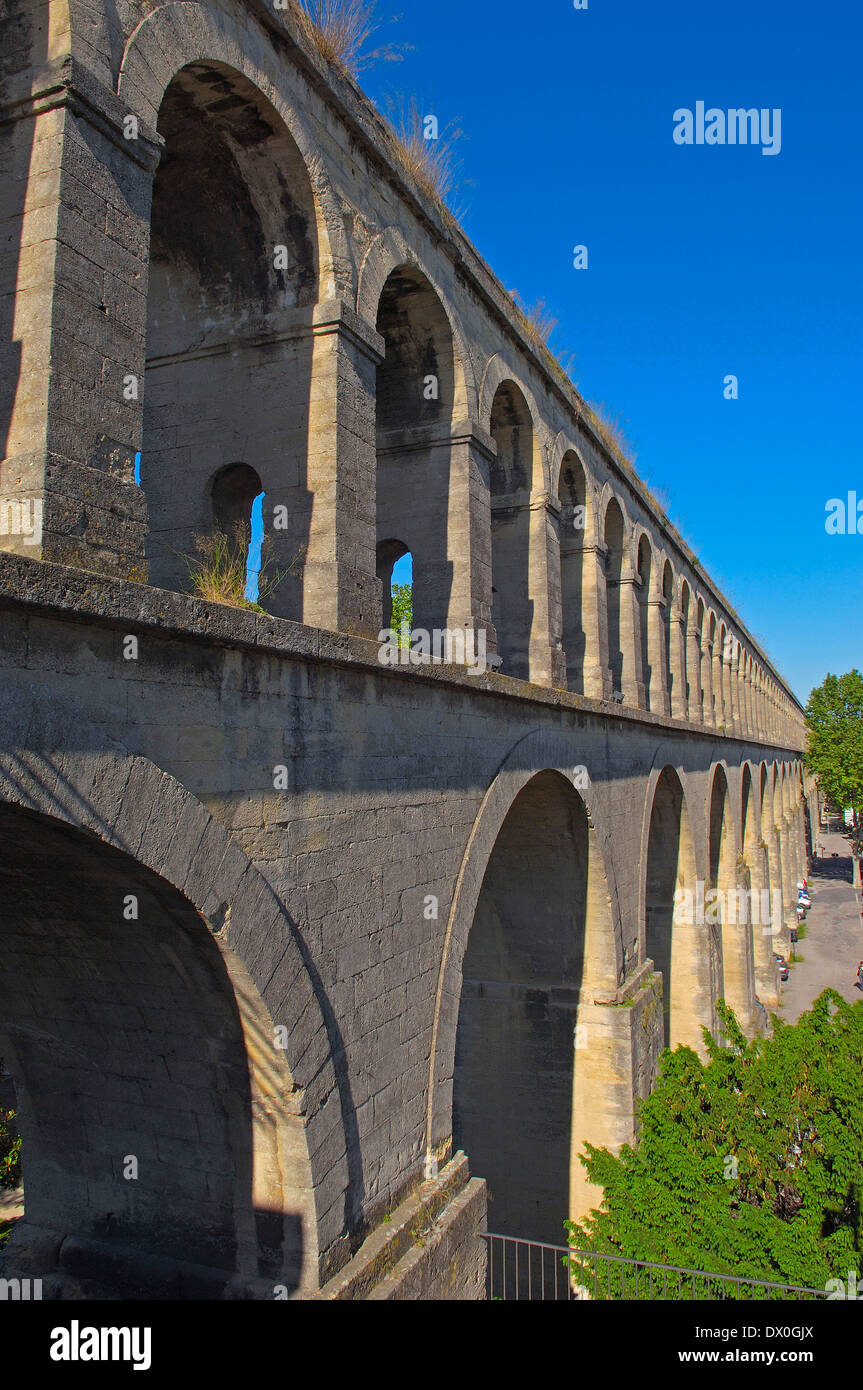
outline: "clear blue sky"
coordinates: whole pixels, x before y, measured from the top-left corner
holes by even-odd
[[[575,11],[571,0],[541,0],[530,8],[511,0],[393,0],[401,18],[382,26],[375,40],[411,43],[401,63],[379,63],[359,80],[382,107],[388,94],[416,95],[425,111],[459,124],[464,229],[504,284],[530,302],[543,298],[559,322],[551,346],[576,354],[574,374],[583,393],[619,416],[634,447],[641,476],[669,493],[669,514],[802,701],[825,674],[863,665],[859,635],[863,535],[827,536],[825,502],[863,488],[858,416],[861,402],[861,55],[863,26],[859,3],[735,0],[711,6],[690,1],[589,0],[588,11]],[[758,147],[678,146],[673,142],[673,112],[702,100],[717,108],[781,108],[782,152],[766,157]],[[573,270],[573,246],[588,245],[589,270]],[[739,377],[739,400],[722,398],[727,374]]]

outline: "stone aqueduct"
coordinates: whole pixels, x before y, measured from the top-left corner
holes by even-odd
[[[292,14],[256,0],[7,0],[0,22],[0,212],[3,217],[0,576],[0,942],[2,1054],[16,1077],[25,1147],[26,1211],[10,1241],[6,1270],[42,1275],[57,1295],[394,1298],[482,1297],[483,1228],[559,1242],[563,1218],[594,1203],[576,1155],[585,1140],[616,1145],[630,1139],[665,1042],[701,1045],[725,996],[749,1032],[779,996],[773,952],[784,947],[811,838],[801,707],[627,464],[616,455],[459,228],[408,173],[381,118],[355,85],[320,58]],[[262,615],[180,593],[194,535],[243,518],[259,493],[288,523],[272,533],[279,564],[302,558]],[[415,627],[485,631],[502,670],[477,676],[454,664],[386,669],[378,657],[393,563],[412,553]],[[675,890],[698,885],[782,894],[777,936],[753,924],[673,922]]]

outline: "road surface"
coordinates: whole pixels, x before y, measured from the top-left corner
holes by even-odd
[[[863,993],[854,986],[857,968],[863,956],[863,902],[852,886],[852,865],[849,842],[843,835],[830,833],[819,836],[818,844],[824,846],[825,858],[815,860],[808,882],[812,903],[805,925],[808,932],[794,950],[805,958],[801,963],[790,965],[790,979],[782,988],[782,1003],[775,1011],[784,1021],[795,1022],[824,989],[829,987],[853,1003],[863,999]]]

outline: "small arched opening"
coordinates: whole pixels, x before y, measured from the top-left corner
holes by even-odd
[[[400,540],[386,540],[377,547],[377,576],[381,584],[382,600],[382,628],[395,630],[401,641],[404,636],[408,638],[413,627],[413,558],[407,546]]]

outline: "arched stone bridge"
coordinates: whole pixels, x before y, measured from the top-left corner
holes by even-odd
[[[633,1138],[635,1101],[649,1091],[664,1042],[701,1046],[723,996],[752,1033],[779,996],[773,952],[787,947],[796,884],[812,847],[801,710],[794,696],[452,219],[412,177],[384,123],[353,82],[325,63],[293,14],[262,2],[6,0],[0,109],[2,249],[0,448],[1,1054],[16,1078],[24,1140],[26,1210],[11,1239],[6,1270],[43,1275],[51,1292],[176,1297],[482,1297],[482,1222],[511,1234],[559,1242],[564,1218],[592,1204],[576,1155],[585,1140],[616,1145]],[[259,493],[277,565],[293,568],[262,614],[182,594],[195,537],[247,520]],[[415,629],[481,636],[501,669],[471,674],[469,662],[388,667],[380,660],[393,564],[412,554]],[[770,923],[737,923],[732,905],[747,894],[774,907]],[[680,893],[719,893],[720,911],[681,919]]]

